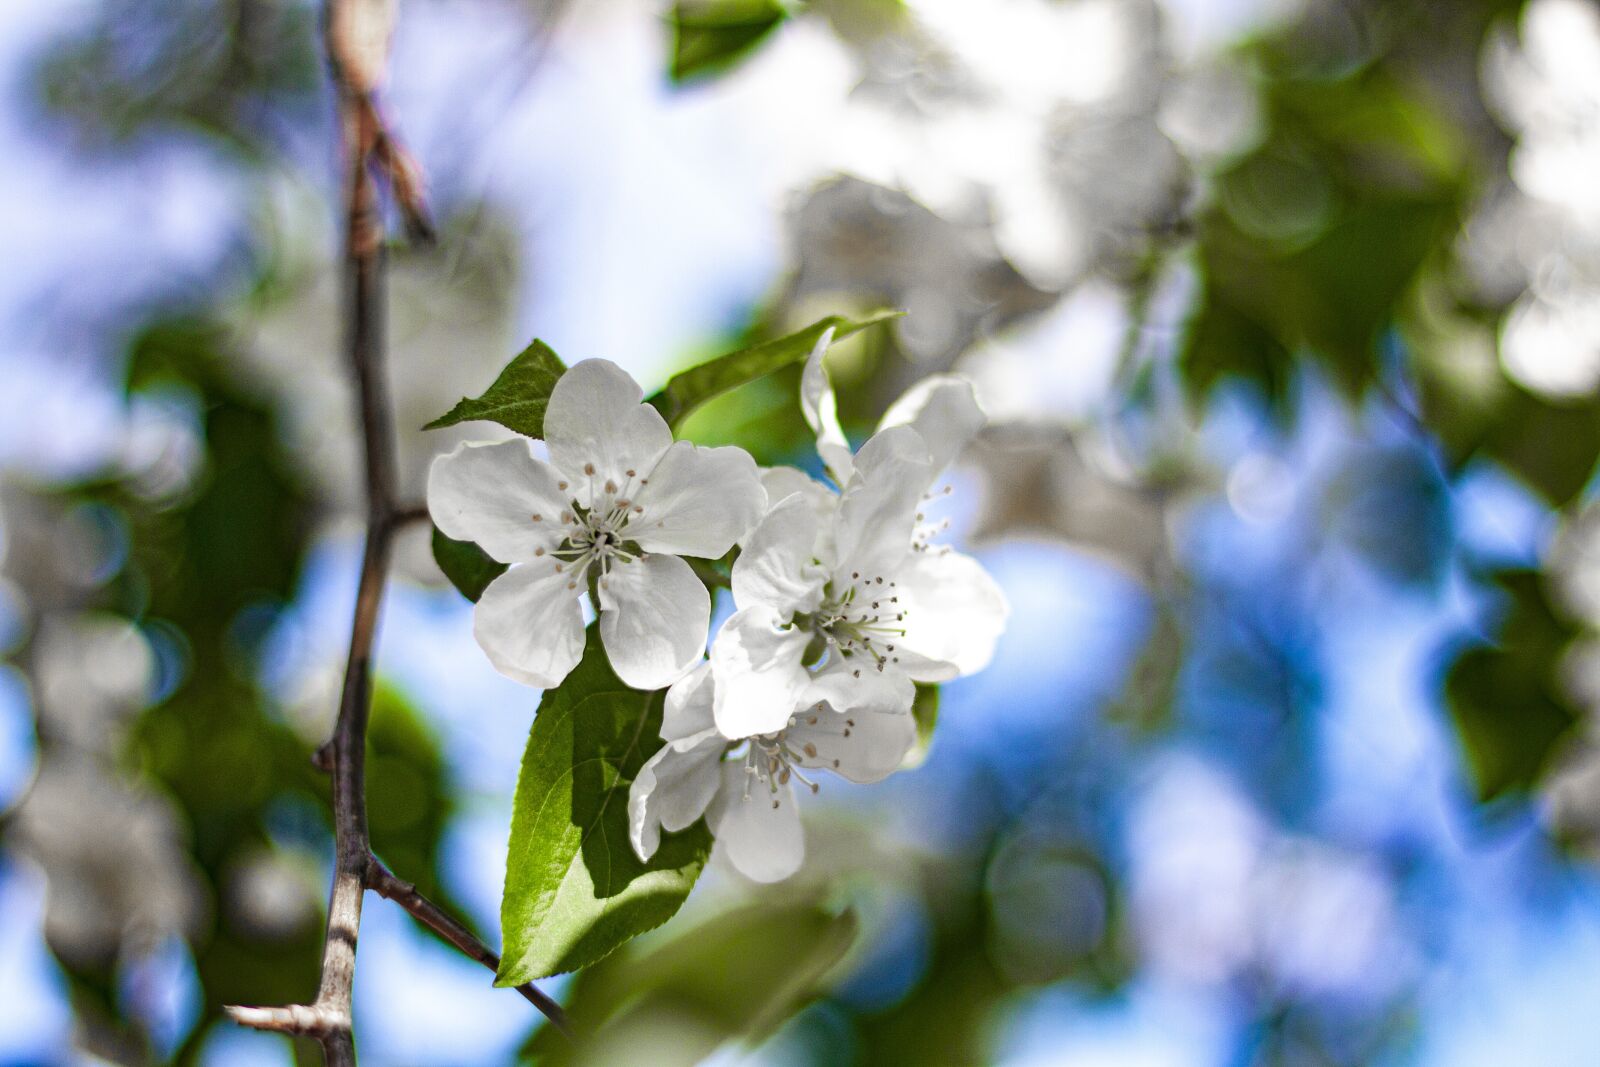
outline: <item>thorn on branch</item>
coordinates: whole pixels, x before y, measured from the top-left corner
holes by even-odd
[[[332,773],[335,766],[334,746],[331,740],[321,745],[312,753],[311,758],[312,765],[325,773]]]

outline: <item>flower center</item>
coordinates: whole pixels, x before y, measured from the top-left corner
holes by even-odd
[[[843,658],[864,657],[881,673],[889,663],[899,663],[894,641],[905,636],[906,611],[900,602],[897,583],[880,575],[864,576],[859,572],[852,572],[850,585],[841,593],[836,593],[832,583],[826,588],[824,601],[814,619],[814,630]],[[859,679],[862,670],[858,668],[851,673]]]
[[[801,768],[806,766],[825,767],[813,742],[795,738],[785,729],[772,734],[756,736],[743,743],[746,782],[742,800],[749,801],[753,792],[764,786],[774,809],[780,807],[779,787],[788,784],[793,779],[798,780],[816,794],[820,788],[818,783],[806,777]],[[821,724],[828,718],[839,719],[837,727],[843,738],[850,738],[856,724],[854,719],[826,712],[820,704],[814,710],[789,718],[791,728],[804,719],[807,727],[829,729]],[[833,768],[839,767],[840,760],[835,758],[830,761]]]
[[[628,470],[622,487],[609,479],[598,489],[594,486],[595,466],[587,463],[584,470],[590,481],[590,506],[586,509],[574,499],[570,507],[561,513],[560,520],[565,537],[561,545],[550,553],[558,560],[556,571],[571,573],[567,588],[576,589],[584,581],[591,565],[599,566],[601,583],[605,581],[614,562],[629,563],[647,556],[626,534],[629,523],[644,513],[644,507],[633,502],[631,494],[634,489],[648,484],[648,479],[638,477],[636,471]],[[562,481],[557,484],[561,490],[569,490],[569,483]],[[534,515],[534,521],[542,521],[542,516]]]

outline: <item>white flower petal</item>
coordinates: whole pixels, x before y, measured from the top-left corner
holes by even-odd
[[[722,784],[707,812],[708,825],[735,868],[756,882],[777,882],[798,871],[804,857],[803,831],[791,784],[778,785],[775,792],[762,788],[759,781],[747,782],[742,762],[723,762],[721,766]]]
[[[812,552],[813,557],[824,562],[825,568],[830,570],[834,553],[833,540],[834,517],[839,503],[839,493],[796,468],[789,467],[763,469],[761,478],[769,503],[779,502],[798,492],[807,502],[818,522],[817,539]]]
[[[704,814],[722,781],[719,765],[727,744],[714,729],[666,744],[644,764],[630,787],[629,802],[630,838],[636,853],[647,862],[659,846],[661,829],[676,832],[692,824]]]
[[[934,375],[920,381],[897,400],[885,414],[880,423],[880,429],[900,425],[908,425],[919,432],[927,446],[932,460],[931,474],[936,477],[939,472],[951,464],[987,421],[969,380],[955,375]]]
[[[787,620],[763,604],[737,610],[723,625],[712,648],[710,658],[715,679],[714,714],[717,729],[732,740],[782,730],[801,700],[810,675],[801,664],[811,635],[796,627],[785,627]]]
[[[820,567],[812,561],[818,530],[817,517],[804,497],[797,493],[785,498],[770,510],[751,534],[732,568],[732,589],[736,604],[745,607],[761,604],[771,607],[780,617],[787,618],[796,614],[814,612],[819,605],[826,576]]]
[[[849,585],[857,571],[864,580],[887,579],[909,554],[919,506],[932,479],[931,464],[925,443],[915,430],[901,426],[879,431],[865,444],[856,459],[856,473],[841,498],[835,529],[837,556],[835,567],[836,590]]]
[[[901,666],[917,681],[940,681],[973,673],[987,666],[1009,615],[1009,606],[999,586],[977,560],[955,551],[935,549],[913,555],[913,559],[897,575],[900,606],[904,611],[904,638],[896,644],[904,651]],[[950,665],[945,669],[918,667],[911,659],[911,653]]]
[[[910,677],[895,664],[886,664],[884,670],[879,671],[870,657],[857,655],[847,658],[835,656],[821,669],[812,674],[804,699],[805,706],[815,709],[816,705],[825,703],[834,711],[848,714],[870,712],[879,715],[909,713],[915,698],[915,687]]]
[[[706,588],[684,561],[672,555],[651,555],[633,562],[614,564],[599,586],[601,636],[613,670],[624,683],[636,689],[650,690],[665,687],[689,671],[703,654],[710,617],[710,599]]]
[[[672,443],[672,433],[659,413],[652,407],[641,404],[642,390],[624,370],[609,361],[593,359],[579,362],[566,371],[553,388],[545,414],[544,429],[551,461],[571,485],[572,497],[587,507],[610,479],[626,494],[629,470],[635,471],[635,479],[646,477]]]
[[[648,482],[631,497],[637,511],[623,533],[646,550],[715,559],[724,555],[760,518],[767,502],[753,458],[738,447],[703,448],[682,440],[671,446],[648,474]]]
[[[899,769],[916,740],[916,724],[909,711],[889,712],[868,710],[848,713],[826,709],[802,715],[797,724],[786,732],[786,743],[791,750],[800,754],[803,767],[829,770],[851,781],[863,784],[877,782]]]
[[[527,561],[555,547],[562,539],[560,513],[570,506],[570,495],[559,491],[556,471],[531,453],[528,440],[519,438],[495,443],[464,443],[433,460],[429,473],[427,498],[430,515],[436,526],[451,538],[475,542],[494,559],[507,563]]]
[[[853,472],[852,451],[838,421],[836,397],[823,362],[824,356],[833,339],[834,329],[829,327],[821,336],[809,355],[802,374],[801,395],[802,412],[808,424],[817,436],[817,448],[819,455],[838,485],[845,486]]]
[[[568,586],[575,580],[581,585],[581,576],[555,572],[553,562],[538,562],[514,566],[488,585],[474,610],[474,635],[493,665],[505,675],[524,684],[546,689],[559,685],[582,657],[585,641],[579,593]]]
[[[665,740],[674,741],[695,735],[714,728],[711,666],[709,661],[703,661],[685,676],[672,684],[665,697],[661,735]]]

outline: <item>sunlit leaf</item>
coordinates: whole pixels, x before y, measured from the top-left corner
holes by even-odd
[[[469,600],[476,602],[490,583],[507,569],[508,565],[493,559],[473,542],[454,540],[434,527],[431,542],[434,559],[450,582]]]
[[[611,671],[595,625],[591,627],[584,657],[560,687],[546,692],[529,736],[515,795],[502,916],[504,952],[496,983],[509,986],[582,967],[604,957],[629,939],[668,920],[682,905],[705,863],[712,840],[700,822],[680,833],[665,835],[650,863],[641,863],[629,842],[627,805],[629,788],[643,763],[659,746],[663,693],[629,689]]]
[[[673,32],[671,76],[674,81],[681,82],[726,71],[750,54],[788,15],[785,6],[777,0],[679,0],[669,16]]]
[[[478,398],[462,398],[450,411],[427,424],[423,429],[435,429],[475,420],[490,420],[529,437],[542,438],[545,412],[550,394],[566,367],[557,355],[541,341],[536,339],[510,362],[486,391]]]
[[[662,390],[648,399],[672,426],[676,427],[698,406],[721,394],[803,360],[810,352],[825,330],[833,327],[835,340],[842,340],[870,326],[899,317],[905,313],[895,310],[881,310],[857,319],[829,316],[797,332],[712,359],[675,375]]]

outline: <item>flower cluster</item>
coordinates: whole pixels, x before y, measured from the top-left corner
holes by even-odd
[[[618,678],[638,689],[667,687],[660,748],[633,781],[628,808],[633,847],[646,860],[657,850],[662,830],[679,831],[703,817],[735,867],[753,879],[772,882],[796,871],[804,853],[795,784],[815,793],[820,770],[867,784],[900,768],[916,739],[915,684],[944,682],[986,666],[1009,611],[997,585],[976,560],[932,541],[941,528],[926,519],[937,478],[984,423],[969,383],[949,375],[927,378],[892,407],[875,434],[855,453],[839,427],[833,393],[822,363],[832,330],[813,349],[803,374],[801,404],[833,486],[786,467],[761,471],[743,450],[673,443],[667,426],[624,372],[603,360],[578,363],[559,380],[544,416],[550,463],[542,462],[520,441],[460,448],[435,462],[429,489],[430,511],[444,534],[477,542],[492,557],[514,565],[486,589],[475,611],[476,637],[499,671],[533,686],[556,686],[581,658],[584,641],[580,596],[594,586],[604,647]],[[738,544],[730,582],[735,608],[704,656],[710,597],[682,555],[718,559]]]

